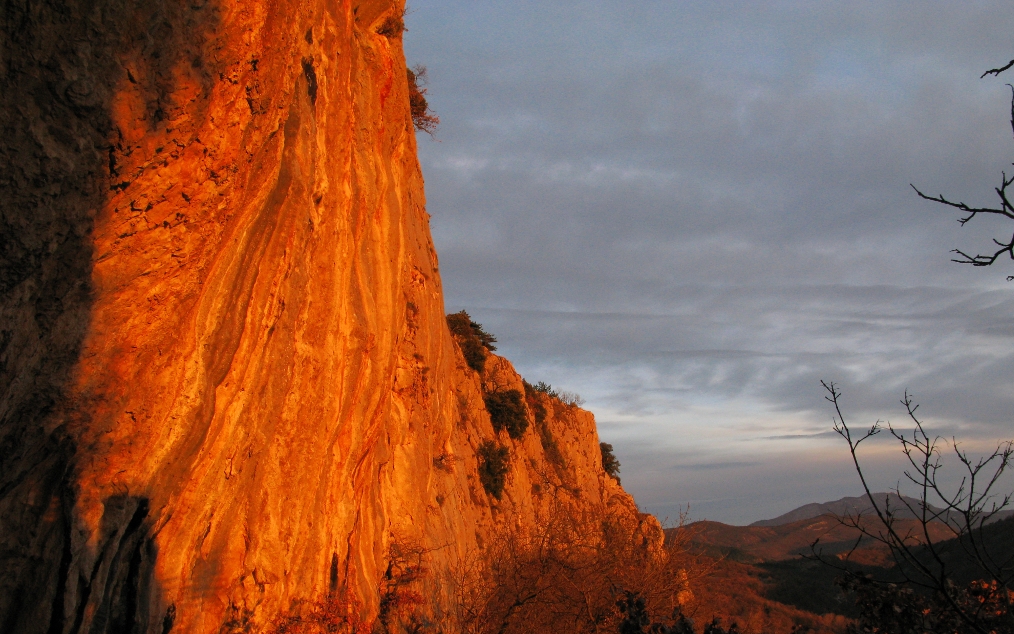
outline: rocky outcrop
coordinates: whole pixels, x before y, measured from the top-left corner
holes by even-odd
[[[550,501],[641,521],[631,499],[602,470],[594,421],[589,413],[550,403],[545,421],[516,440],[494,432],[482,400],[483,391],[524,388],[507,360],[492,358],[482,378],[467,366],[446,327],[436,255],[430,237],[400,39],[403,3],[390,0],[280,2],[53,0],[0,6],[0,126],[0,240],[0,566],[0,632],[167,632],[260,631],[307,601],[345,591],[361,603],[364,619],[377,616],[393,549],[408,544],[427,557],[428,574],[417,581],[430,620],[447,619],[453,569],[502,523],[532,524]],[[489,496],[478,480],[476,449],[493,437],[511,450],[510,474],[501,499]]]

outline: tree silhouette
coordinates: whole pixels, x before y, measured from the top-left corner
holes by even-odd
[[[1014,207],[1008,197],[1007,188],[1014,183],[1014,174],[1009,179],[1005,172],[1001,172],[1001,184],[995,190],[999,200],[999,205],[995,207],[974,207],[960,201],[953,201],[941,195],[932,196],[925,193],[913,184],[911,186],[921,198],[958,209],[963,215],[957,220],[962,227],[979,214],[998,215],[1014,221]],[[999,249],[992,253],[971,255],[959,249],[952,250],[958,257],[951,259],[955,262],[980,267],[990,266],[1005,253],[1014,261],[1014,233],[1008,241],[994,238],[993,241]],[[990,75],[997,76],[1014,66],[1014,60],[1003,66],[988,70],[981,75],[980,79]],[[1011,126],[1014,133],[1014,86],[1006,84],[1012,88],[1011,115]],[[1014,280],[1014,275],[1007,277],[1008,282]]]
[[[911,435],[879,421],[857,434],[847,425],[840,403],[841,392],[834,383],[821,381],[834,412],[834,430],[847,442],[853,464],[873,511],[872,522],[860,513],[847,513],[839,522],[888,547],[894,562],[890,579],[877,579],[854,572],[846,566],[851,553],[845,556],[845,564],[823,558],[818,548],[819,540],[810,546],[814,557],[838,568],[845,574],[839,584],[855,598],[860,611],[859,632],[945,632],[985,634],[1014,631],[1014,564],[1009,543],[997,544],[986,527],[1011,501],[1011,493],[997,494],[997,489],[1014,461],[1014,441],[1001,441],[991,454],[976,459],[961,449],[958,441],[929,436],[916,413],[918,407],[907,392],[902,402],[913,425]],[[900,485],[881,504],[872,493],[857,453],[860,444],[886,430],[900,445],[907,462],[904,478],[919,492],[915,499],[902,496]],[[947,488],[941,452],[951,450],[964,471],[957,486]],[[943,543],[933,539],[930,524],[943,523],[954,538]],[[970,569],[975,580],[963,587],[958,582],[956,569]],[[916,517],[916,529],[906,528],[898,520],[903,517]]]

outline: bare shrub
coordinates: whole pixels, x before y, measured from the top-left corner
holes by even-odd
[[[388,562],[380,587],[380,602],[378,618],[373,631],[377,634],[400,631],[404,629],[419,629],[421,621],[416,609],[426,604],[426,600],[415,587],[417,582],[429,573],[424,564],[424,557],[429,551],[412,541],[396,540],[389,545]]]
[[[578,407],[584,404],[584,399],[576,393],[562,390],[557,390],[547,383],[543,381],[539,381],[534,385],[530,386],[533,391],[544,394],[552,398],[569,407]]]
[[[585,403],[584,399],[578,394],[574,392],[564,391],[558,391],[558,397],[560,401],[569,407],[579,407]]]
[[[447,473],[453,473],[454,467],[454,463],[461,459],[449,452],[443,452],[433,458],[433,463],[435,468]]]
[[[389,39],[394,39],[400,37],[406,29],[402,15],[392,15],[387,18],[377,30],[377,33]]]
[[[371,634],[373,625],[361,620],[362,604],[355,598],[342,591],[315,602],[304,602],[298,605],[292,610],[276,619],[268,629],[269,634]]]
[[[422,87],[426,84],[427,72],[425,66],[418,65],[412,68],[407,69],[407,75],[411,115],[415,128],[433,136],[440,122],[440,118],[431,111],[426,97],[427,89]]]

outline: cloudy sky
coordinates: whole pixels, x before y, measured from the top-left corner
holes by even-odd
[[[961,437],[972,450],[1014,433],[1014,287],[1011,261],[983,270],[951,263],[951,248],[983,253],[1014,226],[985,217],[960,228],[951,210],[917,198],[909,184],[970,203],[993,206],[1001,172],[1014,158],[1009,77],[978,79],[982,72],[1014,58],[1014,14],[1008,2],[691,2],[411,0],[405,44],[409,63],[428,67],[430,104],[442,120],[435,142],[420,133],[420,154],[449,313],[464,308],[499,338],[501,350],[526,377],[582,394],[621,462],[623,483],[643,508],[672,517],[689,504],[692,518],[744,523],[777,515],[801,504],[858,494],[843,443],[829,432],[832,414],[818,380],[840,382],[848,420],[861,427],[881,418],[903,424],[902,394],[911,390],[931,431]],[[884,489],[902,476],[891,445],[872,442],[866,455],[877,488]]]

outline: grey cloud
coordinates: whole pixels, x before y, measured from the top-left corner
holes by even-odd
[[[674,465],[672,468],[675,470],[705,471],[718,470],[739,469],[758,466],[762,463],[752,461],[729,461],[725,462],[714,462],[691,464]]]
[[[785,434],[761,437],[761,440],[787,440],[804,439],[827,438],[833,438],[837,436],[837,433],[833,431],[825,431],[825,432],[793,434]]]

